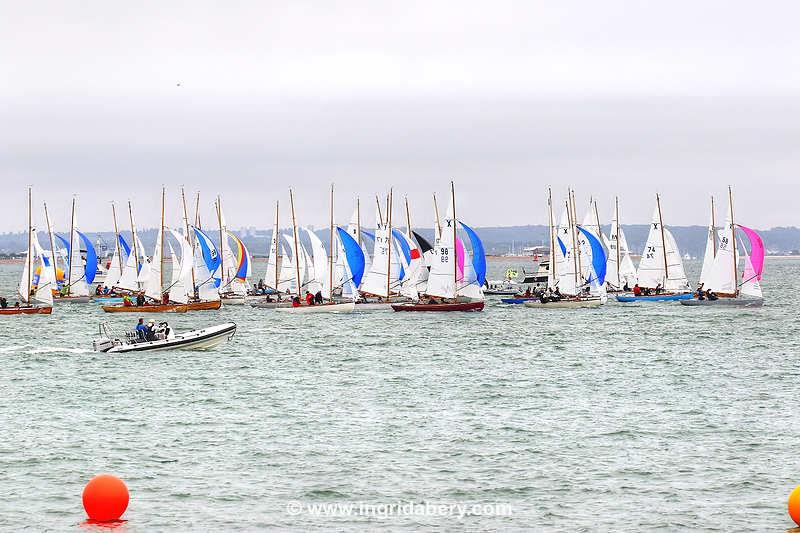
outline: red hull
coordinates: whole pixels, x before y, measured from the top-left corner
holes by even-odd
[[[482,311],[484,307],[484,301],[479,301],[477,302],[441,303],[435,304],[402,304],[392,305],[392,309],[395,311],[418,311],[437,312],[460,311]]]
[[[0,315],[6,315],[29,314],[48,314],[48,315],[52,313],[52,307],[8,307],[6,308],[0,308]]]

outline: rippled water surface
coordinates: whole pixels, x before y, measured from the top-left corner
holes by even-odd
[[[165,317],[179,330],[232,319],[240,328],[232,342],[214,351],[110,355],[92,353],[91,340],[100,321],[132,326],[136,315],[105,315],[96,304],[58,305],[51,317],[0,317],[0,530],[76,530],[84,517],[79,495],[92,474],[109,471],[125,479],[132,494],[126,531],[396,528],[610,530],[642,529],[777,530],[791,525],[785,510],[786,495],[800,482],[800,431],[796,398],[800,386],[797,295],[800,260],[768,260],[764,285],[769,305],[755,310],[687,308],[674,304],[608,305],[599,310],[541,311],[490,303],[482,314],[372,314],[295,316],[244,307]],[[322,517],[287,513],[287,503],[292,502],[455,502],[508,504],[511,516]],[[20,265],[0,265],[0,294],[12,293]],[[491,263],[496,278],[509,264]]]

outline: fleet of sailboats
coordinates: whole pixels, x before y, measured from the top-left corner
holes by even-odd
[[[244,304],[296,314],[366,311],[480,311],[485,307],[486,256],[479,234],[457,216],[455,185],[451,182],[446,213],[440,217],[436,195],[433,199],[435,225],[433,244],[413,229],[409,199],[403,198],[404,224],[395,218],[394,194],[391,188],[383,201],[376,195],[374,234],[362,228],[360,198],[347,225],[336,225],[333,184],[330,189],[329,226],[324,237],[297,222],[294,191],[289,189],[290,232],[280,229],[280,203],[276,202],[273,230],[268,244],[266,270],[257,296],[253,288],[253,260],[244,240],[228,228],[219,195],[213,203],[217,222],[214,231],[201,227],[199,193],[196,198],[194,221],[190,223],[185,194],[181,188],[177,224],[169,226],[166,219],[166,187],[161,190],[161,217],[151,254],[138,235],[132,202],[128,202],[129,229],[124,235],[118,223],[116,204],[110,203],[115,240],[98,289],[98,254],[90,239],[77,226],[77,199],[72,200],[68,234],[56,233],[46,202],[43,206],[48,250],[41,246],[33,220],[32,191],[28,189],[28,243],[19,287],[20,303],[2,308],[1,314],[50,314],[54,302],[82,303],[97,299],[105,312],[178,312],[217,309],[222,305]],[[733,194],[729,187],[725,223],[718,228],[713,197],[698,290],[692,290],[676,240],[665,223],[661,197],[657,193],[647,241],[636,268],[621,223],[619,198],[615,198],[608,233],[604,233],[596,200],[590,199],[587,211],[579,224],[575,191],[568,189],[557,224],[552,192],[548,193],[549,258],[546,297],[538,294],[515,299],[529,308],[548,309],[598,308],[608,302],[608,292],[614,292],[619,302],[679,300],[684,306],[762,306],[761,282],[766,252],[759,233],[735,222]]]

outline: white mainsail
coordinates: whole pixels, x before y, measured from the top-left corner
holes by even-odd
[[[718,249],[707,278],[705,281],[705,288],[717,293],[731,295],[736,293],[737,287],[737,260],[735,248],[735,234],[732,216],[732,206],[729,201],[728,209],[725,221],[725,225],[718,230]]]
[[[456,255],[453,227],[454,226],[452,198],[445,219],[445,226],[441,232],[435,231],[438,235],[435,239],[434,247],[438,261],[432,261],[425,293],[432,296],[454,299],[457,293],[454,274]]]
[[[573,229],[569,221],[569,208],[567,205],[561,217],[556,237],[557,259],[556,267],[557,275],[557,286],[561,294],[566,295],[576,295],[578,291],[578,286],[582,284],[582,280],[578,280],[577,266],[573,244],[574,240]]]
[[[376,213],[376,224],[374,249],[371,266],[361,286],[361,291],[376,296],[389,297],[392,290],[398,286],[400,266],[396,252],[392,253],[390,249],[392,240],[388,223],[381,220],[380,214]]]
[[[691,290],[684,268],[682,260],[676,241],[670,232],[663,225],[660,209],[660,200],[657,199],[657,204],[654,210],[648,237],[637,272],[637,282],[641,287],[655,288],[659,286],[666,291],[683,292]]]

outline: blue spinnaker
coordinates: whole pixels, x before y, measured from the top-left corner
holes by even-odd
[[[67,251],[65,259],[65,271],[69,271],[69,258],[71,257],[70,250],[70,246],[69,241],[59,234],[55,234],[56,238],[60,241],[66,250]]]
[[[462,227],[468,235],[471,242],[472,252],[472,259],[473,267],[475,271],[477,279],[479,285],[483,285],[485,281],[486,270],[487,268],[484,248],[482,243],[476,232],[471,228],[462,222],[459,221]]]
[[[337,230],[345,251],[346,260],[351,274],[353,283],[355,287],[359,287],[365,270],[365,259],[363,251],[356,240],[345,230],[337,226]]]
[[[221,260],[217,247],[207,234],[197,227],[193,227],[194,230],[201,248],[202,257],[206,267],[212,276],[216,273],[220,266]],[[221,278],[213,277],[214,285],[215,287],[219,287],[221,282]]]
[[[362,234],[367,237],[372,241],[374,242],[375,240],[375,235],[366,231],[362,230]]]
[[[602,286],[605,280],[606,270],[606,254],[602,244],[600,242],[594,235],[586,230],[582,227],[578,226],[578,228],[584,235],[590,243],[592,254],[592,266],[598,285]]]
[[[410,263],[411,259],[411,250],[403,235],[396,229],[392,229],[392,233],[394,237],[394,241],[398,244],[403,253],[406,263]]]
[[[567,254],[566,246],[565,245],[558,235],[556,238],[557,240],[563,256],[566,258]]]
[[[86,235],[76,230],[76,232],[80,237],[86,249],[86,260],[84,270],[86,283],[91,285],[96,277],[98,263],[96,251],[92,243]]]
[[[125,261],[130,254],[131,250],[130,247],[124,239],[121,233],[118,237],[120,246],[124,252],[123,262]]]

